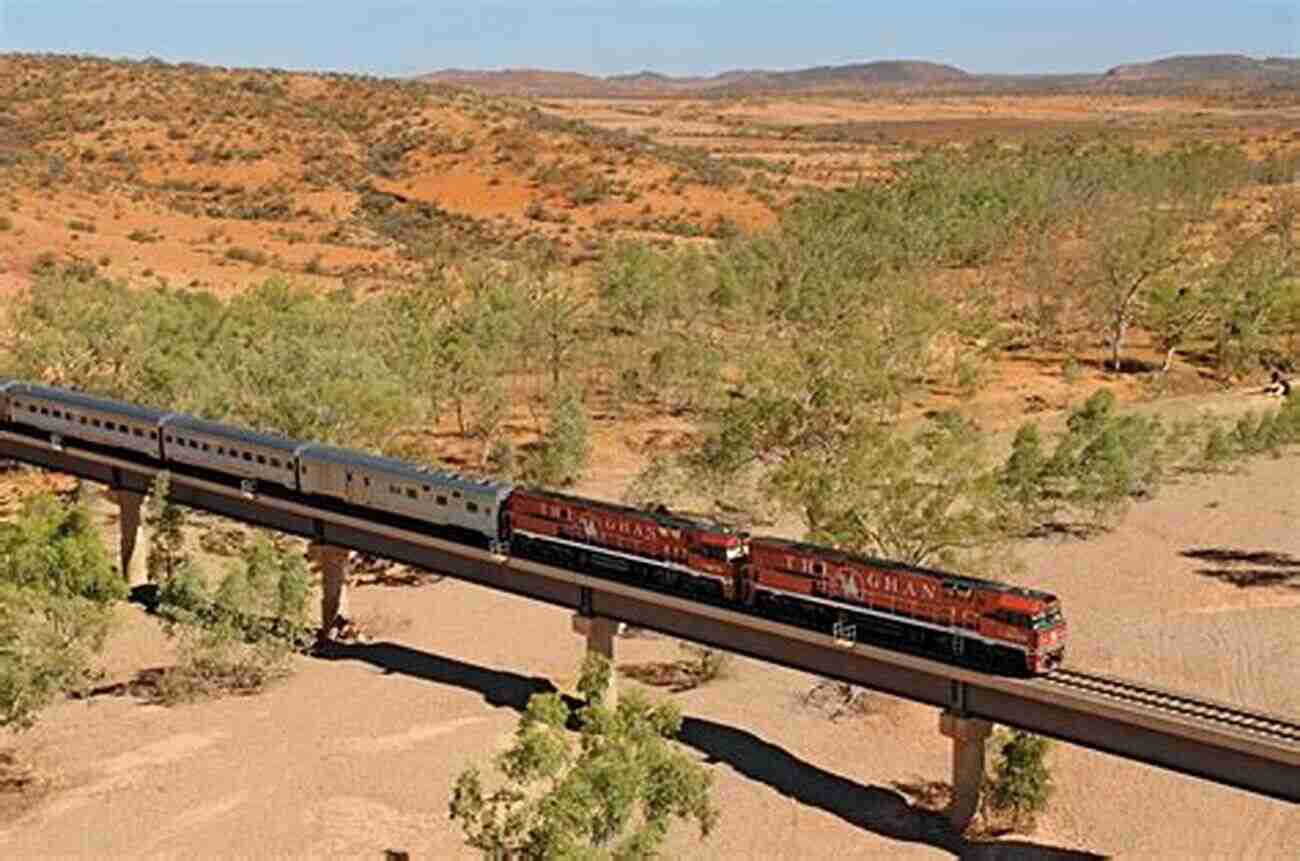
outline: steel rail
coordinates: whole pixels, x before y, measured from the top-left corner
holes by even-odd
[[[1067,667],[1056,671],[1043,677],[1043,681],[1132,702],[1156,710],[1188,715],[1201,719],[1238,727],[1247,731],[1273,736],[1300,743],[1300,721],[1278,715],[1245,709],[1241,707],[1129,680],[1086,672]]]
[[[864,644],[846,645],[829,634],[788,625],[728,607],[709,604],[456,543],[427,534],[411,521],[280,492],[253,495],[242,491],[237,480],[170,467],[172,496],[180,503],[256,525],[371,554],[591,615],[604,617],[1001,724],[1012,726],[1106,753],[1294,803],[1300,803],[1300,742],[1291,737],[1259,731],[1259,726],[1295,721],[1232,706],[1244,719],[1233,723],[1190,706],[1215,706],[1189,694],[1166,694],[1189,707],[1162,708],[1157,690],[1121,679],[1063,684],[1058,674],[1032,679],[1001,677]],[[114,489],[146,493],[162,466],[67,442],[57,448],[42,436],[0,430],[0,456],[96,481]],[[1124,695],[1124,686],[1157,695]]]

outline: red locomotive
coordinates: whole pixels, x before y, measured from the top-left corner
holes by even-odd
[[[544,555],[584,567],[595,566],[653,581],[663,586],[714,595],[729,600],[737,600],[736,562],[744,557],[745,545],[740,535],[716,525],[675,516],[664,511],[647,511],[556,493],[516,487],[507,502],[507,529],[512,551],[526,555]]]
[[[940,651],[980,665],[1039,674],[1060,666],[1064,651],[1065,625],[1056,596],[1046,593],[842,552],[819,546],[769,538],[755,538],[750,542],[747,574],[752,605],[779,613],[806,617],[872,632],[876,639],[888,639],[931,652]]]
[[[880,643],[1009,672],[1039,674],[1058,666],[1063,656],[1066,627],[1055,595],[852,554],[819,546],[771,538],[751,538],[720,526],[659,511],[651,512],[550,492],[516,488],[507,500],[504,528],[514,554],[553,560],[582,570],[607,572],[637,582],[719,600],[767,616],[837,632],[842,637]]]

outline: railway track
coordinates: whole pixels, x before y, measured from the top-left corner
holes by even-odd
[[[1042,683],[1081,691],[1119,701],[1139,704],[1152,710],[1186,716],[1262,736],[1287,741],[1300,747],[1300,721],[1206,700],[1130,681],[1069,669],[1060,669],[1040,678]]]

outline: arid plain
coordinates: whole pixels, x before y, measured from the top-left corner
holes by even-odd
[[[931,144],[1104,134],[1156,149],[1195,139],[1236,143],[1256,154],[1300,150],[1300,106],[1293,99],[1117,93],[810,95],[640,99],[504,98],[439,87],[429,102],[370,82],[307,76],[0,56],[0,70],[31,91],[8,104],[0,151],[8,154],[0,179],[8,226],[0,234],[0,296],[12,297],[45,271],[75,265],[143,287],[165,284],[228,295],[275,274],[324,289],[386,290],[467,244],[495,252],[538,239],[579,270],[619,238],[697,244],[770,226],[797,190],[888,178],[890,164]],[[12,746],[40,777],[25,792],[0,795],[0,853],[8,857],[379,856],[388,848],[420,857],[471,857],[446,807],[455,774],[503,749],[530,694],[571,685],[582,645],[564,612],[445,579],[416,585],[353,584],[350,608],[371,639],[295,660],[296,674],[260,695],[165,708],[119,693],[57,703]],[[1239,857],[1292,857],[1300,840],[1297,808],[1062,745],[1050,754],[1058,791],[1035,833],[985,841],[960,837],[918,797],[923,786],[949,778],[949,748],[934,710],[873,694],[867,715],[835,715],[805,699],[817,679],[737,657],[722,678],[675,696],[687,716],[682,741],[713,773],[722,821],[705,844],[683,829],[669,845],[673,857]],[[1070,663],[1298,716],[1300,455],[1289,453],[1218,474],[1182,476],[1153,500],[1137,503],[1113,530],[1085,539],[1057,536],[1018,543],[1019,581],[1059,593],[1071,623]],[[1029,411],[1049,427],[1096,388],[1114,388],[1125,402],[1167,414],[1232,415],[1270,407],[1257,379],[1212,380],[1192,366],[1176,368],[1158,392],[1134,375],[1106,374],[1094,349],[1071,380],[1061,375],[1061,353],[1022,351],[998,356],[990,385],[960,404],[993,430],[1008,430]],[[579,491],[616,500],[651,450],[689,444],[692,426],[678,416],[596,414],[594,461]],[[101,660],[109,684],[175,659],[156,619],[125,605]],[[676,642],[642,634],[616,641],[619,666],[676,660]],[[402,222],[367,209],[365,184],[417,221],[430,203],[437,223],[413,240]],[[951,387],[935,385],[909,403],[909,414],[960,402]],[[474,449],[450,434],[433,437],[431,453],[464,464]],[[1236,586],[1230,573],[1271,559],[1262,585]],[[1252,187],[1228,204],[1249,215],[1264,197]],[[38,478],[9,475],[6,507]],[[100,500],[106,541],[116,546],[112,509]],[[742,181],[717,182],[715,163],[734,165]],[[1134,354],[1155,361],[1158,352],[1137,332]]]

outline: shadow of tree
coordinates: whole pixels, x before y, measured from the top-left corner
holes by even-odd
[[[1198,568],[1196,574],[1231,584],[1240,588],[1284,585],[1294,589],[1300,589],[1300,559],[1289,554],[1270,551],[1253,551],[1230,548],[1196,548],[1180,553],[1186,558],[1216,563],[1217,567]]]
[[[905,795],[893,788],[861,785],[805,761],[747,731],[701,718],[685,717],[678,740],[704,755],[709,763],[724,764],[748,778],[764,784],[802,804],[826,811],[861,829],[894,839],[931,846],[968,859],[1091,859],[1103,857],[1092,853],[1042,846],[1026,841],[973,841],[954,831],[943,814],[910,804]],[[477,692],[492,706],[522,711],[534,694],[554,693],[557,689],[548,679],[489,669],[388,642],[364,644],[324,643],[315,652],[322,660],[357,660],[382,670]]]

